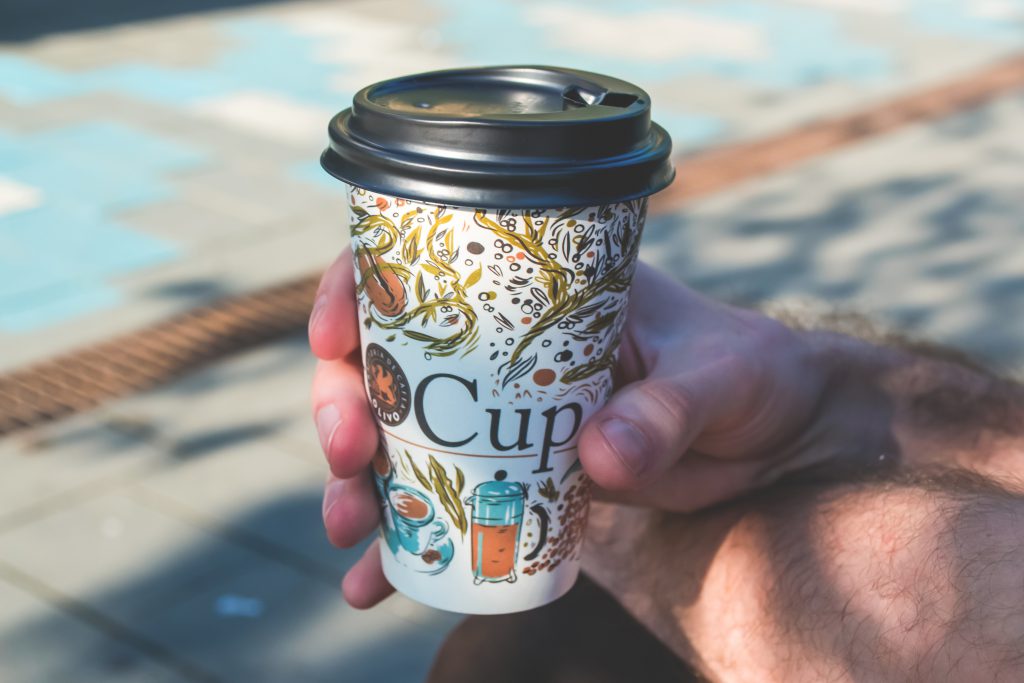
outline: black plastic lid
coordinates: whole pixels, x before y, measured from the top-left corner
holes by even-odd
[[[436,203],[485,208],[538,208],[605,204],[649,195],[669,185],[675,174],[670,162],[671,140],[664,129],[650,121],[650,98],[645,91],[627,82],[597,74],[555,67],[513,66],[438,71],[382,81],[356,93],[352,107],[337,114],[329,124],[330,145],[321,156],[322,165],[334,178],[381,193]]]

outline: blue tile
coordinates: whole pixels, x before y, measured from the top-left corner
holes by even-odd
[[[45,288],[38,288],[29,293],[8,299],[0,296],[0,331],[15,333],[29,332],[57,324],[88,313],[111,308],[122,301],[122,296],[115,290],[100,282],[88,281],[57,283]]]
[[[973,3],[966,0],[913,0],[910,11],[910,18],[913,25],[926,31],[947,34],[963,38],[1019,45],[1024,43],[1024,28],[1021,23],[1024,18],[1024,0],[1002,0],[1000,3],[1008,18],[1002,18],[984,12],[978,3]],[[1016,21],[1008,19],[1012,13],[1016,15]]]
[[[116,291],[109,283],[111,278],[177,258],[180,250],[172,243],[131,229],[111,218],[125,208],[172,198],[174,192],[165,179],[167,173],[204,164],[206,155],[196,150],[117,123],[91,122],[15,137],[0,130],[0,174],[42,191],[43,205],[0,217],[0,330],[23,331],[54,323],[119,301]]]
[[[16,104],[31,105],[88,91],[89,87],[85,82],[77,81],[66,72],[49,68],[32,61],[13,55],[0,54],[0,95]]]

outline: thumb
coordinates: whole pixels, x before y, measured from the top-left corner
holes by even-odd
[[[607,490],[626,490],[640,487],[656,478],[674,464],[687,450],[709,423],[717,422],[728,404],[730,378],[714,364],[692,372],[678,375],[656,376],[628,385],[614,395],[607,405],[590,418],[581,433],[579,444],[579,456],[584,469],[597,485]]]

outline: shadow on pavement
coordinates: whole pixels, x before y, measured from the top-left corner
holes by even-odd
[[[1014,245],[1024,238],[1019,195],[1003,183],[985,191],[969,184],[970,169],[963,173],[903,174],[885,182],[867,184],[830,195],[826,204],[814,198],[815,180],[809,170],[805,186],[796,181],[775,192],[759,192],[724,208],[700,208],[651,218],[645,230],[644,249],[658,266],[689,285],[713,297],[752,306],[781,299],[788,305],[846,309],[852,306],[907,334],[961,348],[995,367],[1011,371],[1024,365],[1019,329],[1006,321],[1024,310],[1024,279]]]
[[[109,673],[107,680],[134,680],[147,655],[190,680],[235,681],[297,681],[396,682],[421,680],[439,642],[429,637],[431,624],[403,621],[392,613],[358,612],[344,605],[337,585],[342,575],[363,552],[366,544],[343,552],[323,547],[314,552],[332,557],[332,563],[297,563],[279,555],[270,559],[245,543],[228,543],[218,534],[183,550],[170,562],[158,563],[144,573],[125,574],[117,584],[97,592],[72,596],[75,604],[85,605],[84,619],[113,637],[99,642],[62,639],[59,616],[30,619],[5,632],[4,650],[13,657],[5,663],[5,671],[19,671],[18,658],[30,658],[35,681],[81,680],[74,674],[88,661],[94,668],[97,663]],[[321,502],[318,495],[285,497],[232,521],[232,527],[256,528],[273,535],[292,534],[293,542],[310,548],[327,545],[318,523]]]

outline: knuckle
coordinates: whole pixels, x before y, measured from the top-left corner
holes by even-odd
[[[763,365],[759,360],[761,356],[755,348],[747,350],[730,350],[723,353],[719,359],[717,364],[724,379],[732,382],[755,383],[764,372]]]
[[[639,388],[641,401],[645,410],[653,410],[659,418],[669,420],[671,424],[680,424],[691,414],[697,398],[692,396],[688,389],[680,383],[664,381],[646,382]]]

